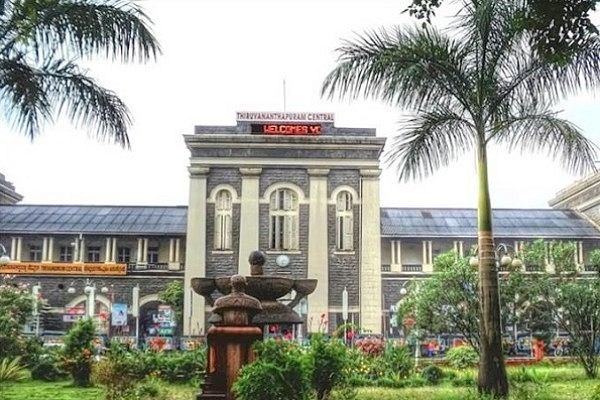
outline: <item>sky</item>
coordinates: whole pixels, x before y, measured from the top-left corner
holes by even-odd
[[[148,0],[139,2],[153,21],[153,30],[164,51],[157,61],[144,64],[122,64],[99,61],[86,64],[92,77],[118,94],[130,108],[134,121],[130,134],[132,150],[124,150],[115,145],[102,143],[65,121],[60,120],[48,125],[42,135],[31,142],[23,134],[0,122],[0,170],[24,197],[24,204],[173,205],[186,205],[188,201],[188,174],[189,154],[182,135],[192,134],[195,125],[235,125],[236,111],[299,111],[334,112],[337,127],[375,128],[378,136],[390,138],[395,135],[403,111],[375,101],[357,100],[330,100],[320,96],[321,85],[327,73],[335,67],[335,49],[342,41],[368,29],[416,23],[403,12],[409,0]],[[496,208],[545,208],[556,193],[583,177],[566,174],[558,164],[541,155],[507,153],[499,148],[491,152],[489,168],[492,205]],[[468,156],[422,181],[406,183],[398,181],[394,170],[384,165],[381,180],[381,205],[387,207],[477,207],[477,187],[474,157]],[[575,122],[595,143],[600,143],[598,108],[593,94],[582,93],[563,102],[556,110],[562,110],[561,116]],[[447,18],[442,15],[435,22],[443,25]]]

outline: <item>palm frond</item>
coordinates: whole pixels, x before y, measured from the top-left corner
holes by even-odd
[[[471,150],[475,142],[474,128],[470,122],[451,110],[440,107],[434,111],[421,113],[402,122],[403,129],[401,133],[392,139],[389,149],[384,156],[384,163],[396,167],[399,180],[407,181],[413,179],[419,179],[427,177],[440,168],[448,165],[459,158],[459,156]]]
[[[43,122],[52,120],[52,107],[43,83],[39,78],[37,69],[26,63],[24,55],[19,55],[12,59],[0,58],[0,96],[6,118],[16,129],[23,131],[32,140],[40,133]]]
[[[463,62],[465,56],[460,43],[434,29],[415,28],[409,29],[397,27],[388,30],[370,31],[352,40],[344,41],[343,45],[336,50],[338,54],[338,66],[328,74],[323,83],[321,94],[327,97],[375,98],[391,104],[415,110],[421,109],[424,104],[457,101],[468,108],[470,90],[472,81],[467,67]]]
[[[128,108],[115,93],[100,86],[91,78],[82,73],[75,63],[62,60],[58,60],[46,65],[39,73],[44,82],[50,101],[58,106],[56,110],[57,115],[65,115],[78,127],[86,128],[100,139],[111,141],[129,149],[130,145],[127,133],[132,121]]]
[[[13,10],[13,17],[19,22],[19,40],[34,50],[38,59],[43,59],[47,50],[60,50],[64,56],[90,57],[100,55],[109,59],[119,59],[124,62],[136,59],[140,62],[155,58],[161,51],[157,40],[149,28],[152,22],[139,6],[128,0],[115,0],[98,2],[82,0],[47,0],[42,2],[18,3]]]
[[[493,137],[493,141],[507,146],[510,151],[545,153],[549,157],[560,162],[568,172],[579,174],[587,173],[595,170],[595,161],[597,160],[598,148],[595,144],[585,137],[578,127],[569,121],[555,117],[557,113],[552,113],[548,111],[540,111],[542,112],[525,114],[505,121],[495,128],[496,133]]]

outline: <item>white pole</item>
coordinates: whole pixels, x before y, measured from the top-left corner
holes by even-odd
[[[133,287],[132,292],[132,313],[136,320],[135,331],[136,348],[137,346],[138,348],[139,338],[139,284],[135,284],[137,285]]]
[[[343,340],[344,344],[347,344],[347,331],[348,309],[348,294],[347,289],[345,286],[342,293],[342,310],[344,325],[344,336]]]

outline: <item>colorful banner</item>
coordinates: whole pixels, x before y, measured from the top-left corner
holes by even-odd
[[[113,303],[112,305],[111,326],[126,326],[127,324],[128,307],[127,304],[121,303]]]
[[[0,266],[0,274],[35,274],[58,275],[126,275],[127,273],[127,264],[79,263],[44,263],[22,262],[13,262],[4,266]]]

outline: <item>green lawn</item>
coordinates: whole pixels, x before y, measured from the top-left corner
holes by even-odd
[[[512,389],[511,399],[520,400],[528,399],[537,400],[589,400],[596,387],[600,385],[600,380],[587,380],[580,369],[555,367],[553,368],[527,368],[528,371],[535,371],[542,382],[535,387],[535,393],[523,393],[533,387],[531,383],[522,383]],[[0,386],[0,400],[103,400],[103,391],[100,387],[82,389],[70,386],[69,382],[45,383],[28,380],[24,382]],[[449,382],[445,382],[440,385],[417,388],[389,389],[385,388],[359,388],[358,393],[358,400],[473,400],[477,399],[476,390],[463,387],[455,387]],[[172,400],[190,400],[195,399],[198,389],[188,386],[167,385],[169,392],[165,398]],[[515,376],[519,371],[509,369],[509,374]]]

